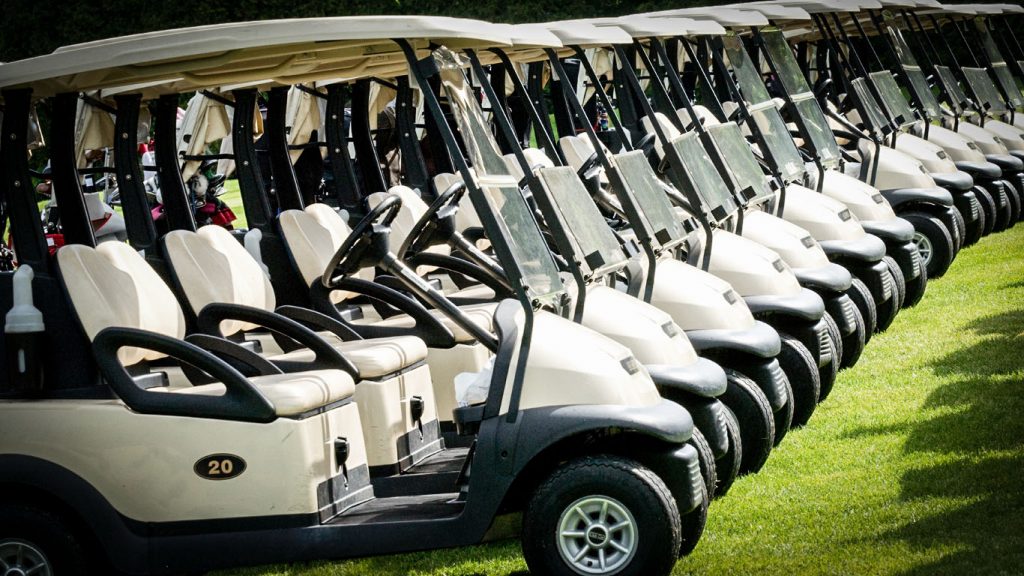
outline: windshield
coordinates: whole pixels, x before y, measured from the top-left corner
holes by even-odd
[[[779,73],[778,79],[793,103],[796,113],[802,120],[812,147],[824,167],[829,168],[837,166],[841,158],[839,147],[822,111],[802,74],[793,54],[781,31],[767,29],[762,31],[761,35],[764,40],[764,47]]]
[[[550,199],[565,225],[566,232],[583,261],[585,276],[600,276],[610,269],[616,268],[626,261],[626,257],[607,223],[574,170],[568,167],[541,168],[538,172],[538,176],[544,188],[543,192]],[[572,255],[562,255],[568,258]]]
[[[741,90],[743,98],[748,102],[755,104],[770,101],[770,96],[762,81],[760,73],[746,51],[741,40],[732,34],[720,38],[721,45],[724,49],[730,67]]]
[[[912,91],[914,98],[927,117],[934,120],[940,118],[942,114],[940,106],[931,89],[924,73],[918,64],[901,31],[893,22],[891,16],[886,16],[886,29],[888,33],[904,74],[909,82],[908,89]]]
[[[915,113],[910,107],[891,73],[887,71],[873,72],[869,76],[877,91],[881,97],[883,105],[892,119],[899,120],[900,127],[909,125],[915,122]]]
[[[442,90],[447,100],[465,146],[466,154],[476,173],[476,180],[483,193],[485,208],[495,215],[502,237],[513,257],[514,262],[502,262],[503,267],[517,267],[527,285],[528,294],[531,298],[550,299],[563,291],[563,286],[545,241],[518,187],[517,181],[509,172],[486,122],[479,104],[473,95],[460,58],[445,47],[434,51],[433,56],[439,70]],[[482,208],[477,199],[473,198],[474,205],[479,212]]]
[[[996,87],[992,82],[991,78],[986,70],[982,68],[962,67],[963,73],[968,83],[980,101],[983,108],[990,112],[997,113],[1006,111],[1006,106],[999,95]]]
[[[858,78],[851,81],[852,88],[859,104],[858,108],[863,116],[862,118],[867,129],[881,136],[885,135],[888,123],[871,92],[866,80],[863,78]]]
[[[992,70],[1003,91],[1008,97],[1012,106],[1016,108],[1024,105],[1024,99],[1005,61],[984,21],[980,19],[975,19],[975,24],[979,33],[984,48],[992,65]]]
[[[736,210],[737,206],[728,185],[723,179],[706,150],[701,144],[695,132],[690,132],[674,138],[670,144],[675,149],[683,163],[683,171],[702,202],[704,210],[712,216],[716,221],[722,221]]]
[[[953,101],[952,103],[956,108],[961,109],[970,105],[970,101],[956,80],[950,68],[946,66],[936,65],[934,68],[938,78],[947,94]]]
[[[661,184],[653,172],[643,151],[638,150],[611,156],[612,168],[619,178],[610,178],[612,182],[620,181],[626,186],[625,190],[617,189],[621,202],[633,202],[644,221],[640,223],[632,223],[633,227],[644,226],[648,229],[650,237],[657,241],[662,249],[666,249],[679,243],[685,239],[685,232]]]
[[[748,200],[755,203],[767,200],[773,196],[764,174],[753,155],[739,127],[735,123],[729,122],[707,128],[719,151],[721,157],[725,162],[736,190],[749,190],[754,196]]]

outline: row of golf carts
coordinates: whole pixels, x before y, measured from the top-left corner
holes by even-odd
[[[806,425],[833,388],[838,370],[856,363],[867,341],[924,296],[928,278],[943,275],[959,250],[1018,221],[1024,187],[1022,48],[1014,36],[1016,5],[940,5],[932,0],[784,1],[518,26],[435,17],[346,17],[237,23],[149,33],[69,46],[43,56],[1,65],[0,191],[13,271],[0,273],[0,299],[6,315],[0,389],[0,574],[168,573],[464,546],[517,533],[531,571],[547,574],[664,574],[698,545],[711,501],[726,494],[738,475],[757,472],[791,429]],[[215,162],[235,172],[247,227],[197,226],[194,176]],[[41,176],[51,181],[59,235],[43,228],[35,185]],[[103,208],[112,198],[83,185],[99,175],[116,182],[118,209]],[[51,164],[46,175],[29,170],[43,146]],[[124,235],[100,233],[110,219],[121,219]],[[108,162],[90,165],[95,150],[106,150]]]

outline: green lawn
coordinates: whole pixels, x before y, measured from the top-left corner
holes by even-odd
[[[678,563],[675,574],[908,574],[1024,574],[1024,361],[1024,224],[1010,231],[991,236],[963,252],[945,277],[930,283],[923,303],[901,313],[887,333],[874,336],[858,366],[841,373],[834,392],[805,429],[790,434],[759,474],[740,479],[728,496],[712,504],[707,532],[694,554]],[[235,576],[419,575],[504,575],[526,572],[517,541],[463,549],[341,562],[221,572]]]

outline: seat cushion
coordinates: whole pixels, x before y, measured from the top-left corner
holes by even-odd
[[[288,374],[281,374],[253,377],[248,379],[274,406],[276,414],[281,417],[289,417],[296,416],[351,397],[355,391],[355,384],[351,376],[340,370],[315,370]],[[211,396],[222,395],[225,391],[224,385],[219,383],[176,389],[159,388],[152,390],[176,394],[187,394]]]
[[[494,333],[493,318],[498,302],[460,306],[460,309],[475,323],[490,332]],[[452,332],[457,343],[467,343],[475,341],[475,338],[464,329],[438,310],[430,310],[431,315],[437,318]],[[387,326],[410,327],[414,326],[414,320],[409,316],[404,314],[395,316],[373,323],[378,326]]]
[[[425,360],[427,355],[427,347],[420,338],[413,336],[404,336],[351,341],[342,341],[329,332],[323,332],[319,335],[327,340],[357,367],[362,378],[377,378],[398,372]],[[300,349],[295,351],[266,357],[271,361],[284,361],[307,362],[314,360],[314,353],[308,349]]]

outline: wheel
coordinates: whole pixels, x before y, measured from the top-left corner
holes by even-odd
[[[996,214],[993,228],[993,232],[1000,232],[1006,230],[1009,226],[1012,215],[1012,207],[1010,203],[1006,189],[1005,188],[999,192],[998,198],[994,193],[993,195],[996,205]]]
[[[964,241],[967,237],[967,222],[964,218],[964,214],[959,213],[955,206],[953,208],[953,224],[956,230],[953,236],[953,242],[956,244],[955,249],[958,254],[965,245]]]
[[[819,393],[818,402],[823,402],[833,388],[839,369],[841,358],[837,352],[837,348],[830,331],[827,340],[827,344],[832,359],[824,366],[818,366],[819,380]]]
[[[902,280],[905,292],[903,303],[903,308],[908,308],[916,305],[923,297],[926,291],[928,276],[926,267],[918,261],[916,265],[917,266],[918,276],[909,280],[901,273],[897,281]]]
[[[842,335],[838,325],[832,316],[826,311],[824,317],[832,350],[833,360],[828,367],[819,370],[831,369],[831,374],[829,378],[822,378],[819,397],[819,402],[823,402],[829,395],[833,387],[840,366],[842,362],[843,352],[843,346]]]
[[[807,423],[816,408],[820,395],[820,378],[817,364],[811,352],[796,338],[788,334],[779,332],[782,344],[778,359],[783,370],[786,374],[793,389],[793,413],[792,427],[801,426]]]
[[[937,278],[943,275],[952,262],[954,251],[954,245],[952,237],[949,231],[939,219],[925,213],[913,212],[902,216],[907,220],[911,222],[915,228],[914,241],[918,248],[922,262],[927,269],[930,278]]]
[[[774,413],[775,435],[773,446],[779,446],[793,425],[794,407],[794,395],[792,387],[787,376],[783,371],[782,380],[787,399],[787,401],[782,408]],[[780,366],[779,370],[782,371]]]
[[[895,319],[902,305],[902,295],[898,292],[894,276],[891,269],[884,272],[882,282],[889,282],[891,297],[880,304],[876,305],[877,319],[876,331],[881,332],[887,329]],[[903,279],[902,272],[900,271],[896,273]]]
[[[868,342],[875,331],[877,323],[877,311],[875,302],[870,290],[867,286],[861,279],[854,277],[851,287],[847,293],[859,311],[865,327],[864,344]]]
[[[982,236],[986,236],[992,233],[996,218],[997,207],[991,191],[987,189],[982,188],[976,190],[976,195],[979,201],[980,207],[980,212],[982,216]]]
[[[722,405],[729,444],[728,451],[716,460],[716,470],[717,480],[714,497],[720,498],[727,494],[739,474],[743,453],[743,449],[740,424],[737,417],[728,406]]]
[[[1004,185],[1011,208],[1011,217],[1008,227],[1013,227],[1020,219],[1022,208],[1022,199],[1021,195],[1022,191],[1018,186],[1006,181]]]
[[[963,243],[965,247],[973,245],[979,241],[983,234],[985,223],[985,212],[981,207],[981,202],[978,197],[980,187],[974,187],[975,198],[974,202],[977,202],[977,219],[971,222],[966,224],[966,229]]]
[[[522,548],[527,565],[532,573],[570,576],[589,575],[668,575],[677,559],[682,545],[681,519],[674,498],[665,483],[653,472],[635,461],[613,456],[589,456],[567,462],[554,471],[538,488],[527,505],[523,519]]]
[[[907,286],[905,277],[902,269],[894,258],[886,255],[883,259],[886,263],[889,269],[893,282],[894,295],[897,299],[898,307],[897,309],[902,308],[907,306]]]
[[[776,434],[775,415],[769,402],[764,393],[752,379],[733,369],[726,367],[727,381],[727,390],[719,399],[731,410],[739,422],[741,440],[743,448],[739,472],[745,474],[757,472],[764,465],[773,446]]]
[[[68,526],[60,517],[45,510],[19,504],[0,504],[0,574],[8,575],[63,576],[83,576],[89,573],[87,555]]]
[[[713,488],[717,486],[717,475],[716,462],[713,451],[704,436],[698,428],[694,427],[691,438],[687,443],[695,448],[698,454],[698,460],[705,486],[710,488],[707,490],[709,498],[714,498],[716,494]]]
[[[706,525],[708,508],[711,500],[707,495],[705,486],[701,486],[702,496],[701,504],[697,508],[681,517],[681,541],[679,553],[679,557],[687,556],[695,549],[704,531]]]

